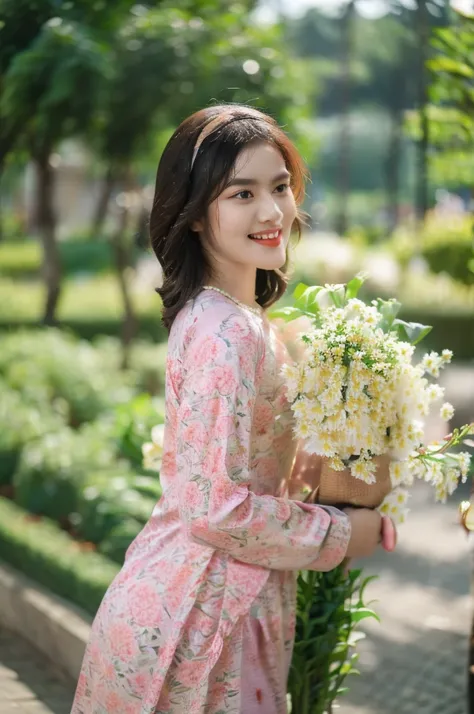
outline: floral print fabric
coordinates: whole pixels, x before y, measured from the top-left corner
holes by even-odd
[[[268,320],[246,311],[218,292],[204,291],[181,311],[170,332],[166,378],[166,418],[161,479],[164,492],[145,528],[129,548],[123,568],[109,588],[95,618],[71,714],[241,714],[283,714],[286,710],[285,689],[294,636],[296,574],[299,569],[331,570],[343,560],[350,533],[348,519],[341,512],[288,499],[288,486],[295,454],[291,412],[279,370],[289,355]]]

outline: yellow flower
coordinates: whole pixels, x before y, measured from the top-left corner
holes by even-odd
[[[297,423],[294,429],[295,435],[299,438],[303,440],[307,438],[311,435],[311,429],[310,424],[306,421],[302,421]]]
[[[334,457],[329,460],[329,464],[330,468],[336,471],[344,471],[345,467],[344,463],[341,459],[337,457]]]
[[[376,468],[375,464],[371,461],[360,458],[350,464],[350,468],[352,476],[361,480],[368,484],[371,484],[375,482],[375,475],[374,475]]]

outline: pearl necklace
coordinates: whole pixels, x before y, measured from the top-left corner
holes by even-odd
[[[253,307],[243,303],[225,291],[221,289],[214,286],[208,285],[204,285],[202,290],[212,290],[217,292],[229,299],[241,308],[249,311],[261,317],[262,317],[263,313],[263,309],[259,306],[260,307]]]

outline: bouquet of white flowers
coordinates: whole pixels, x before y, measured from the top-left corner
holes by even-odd
[[[295,305],[277,310],[273,314],[288,321],[306,315],[312,324],[301,336],[305,346],[305,360],[284,367],[288,395],[295,416],[295,435],[305,443],[306,452],[325,456],[317,500],[324,503],[377,507],[397,523],[405,519],[408,492],[404,487],[412,485],[416,477],[434,485],[437,499],[443,501],[453,492],[460,478],[466,479],[470,463],[470,453],[452,453],[450,448],[461,443],[474,427],[470,424],[457,430],[441,443],[424,445],[424,420],[434,403],[443,400],[443,389],[436,382],[442,367],[450,362],[453,354],[448,350],[426,353],[418,363],[414,362],[415,346],[431,331],[430,327],[397,319],[401,304],[395,300],[376,299],[369,306],[356,297],[365,278],[358,276],[345,285],[308,286],[301,284],[295,290]],[[445,401],[440,408],[440,417],[448,422],[454,414],[454,408]]]
[[[288,396],[294,413],[296,437],[304,442],[305,452],[321,456],[319,484],[306,499],[341,507],[350,505],[377,508],[398,523],[403,521],[407,511],[408,488],[418,477],[432,484],[438,500],[444,500],[455,488],[460,478],[466,480],[471,454],[451,452],[451,448],[467,441],[466,436],[474,431],[474,423],[457,429],[440,443],[424,444],[424,419],[436,402],[440,402],[440,416],[448,422],[455,411],[449,403],[443,403],[443,390],[436,382],[442,367],[450,362],[453,353],[446,349],[440,354],[429,352],[415,362],[415,346],[431,331],[430,327],[397,319],[401,304],[395,300],[376,299],[369,306],[357,297],[365,278],[358,276],[345,285],[308,286],[301,284],[296,288],[294,305],[273,311],[272,316],[289,321],[305,316],[306,327],[298,332],[304,346],[304,358],[284,368]],[[300,573],[298,579],[298,599],[295,646],[288,686],[293,712],[300,714],[320,714],[331,712],[335,700],[344,690],[341,683],[354,669],[358,653],[350,653],[359,634],[355,629],[362,618],[376,616],[364,604],[363,591],[367,581],[360,580],[360,571],[347,572],[344,565],[328,573]]]

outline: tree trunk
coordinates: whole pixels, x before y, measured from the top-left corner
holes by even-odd
[[[98,199],[95,210],[90,232],[92,237],[96,237],[102,234],[107,216],[109,203],[115,184],[115,174],[112,168],[109,166],[103,179]]]
[[[348,227],[348,203],[350,187],[350,105],[351,79],[351,67],[353,32],[353,27],[355,12],[355,0],[350,0],[343,17],[341,39],[342,43],[341,52],[341,77],[342,81],[341,98],[342,99],[339,154],[339,171],[338,182],[339,208],[336,229],[340,235],[344,235]]]
[[[417,221],[420,227],[424,222],[428,207],[428,164],[429,130],[427,104],[428,106],[428,86],[426,64],[428,56],[430,24],[426,0],[418,0],[417,7],[417,17],[418,57],[418,107],[420,119],[420,128],[421,132],[417,148],[416,212]]]
[[[130,292],[127,274],[133,265],[130,257],[131,245],[127,244],[127,231],[128,225],[129,213],[128,208],[124,207],[120,209],[119,224],[117,229],[112,236],[112,244],[118,281],[123,303],[124,314],[121,334],[122,348],[122,368],[125,369],[129,367],[130,359],[130,350],[133,340],[136,336],[138,329],[138,322]]]
[[[46,325],[52,325],[56,323],[55,317],[61,289],[61,264],[59,250],[56,238],[56,219],[53,204],[54,170],[49,162],[50,152],[45,152],[42,154],[34,156],[33,160],[36,172],[37,185],[36,190],[36,210],[39,234],[43,249],[43,259],[42,272],[46,290],[46,298],[42,322]]]
[[[391,123],[389,144],[386,161],[386,197],[387,223],[389,234],[397,227],[399,220],[399,203],[400,181],[400,165],[402,145],[402,132],[403,112],[398,108],[392,108],[391,115]]]

